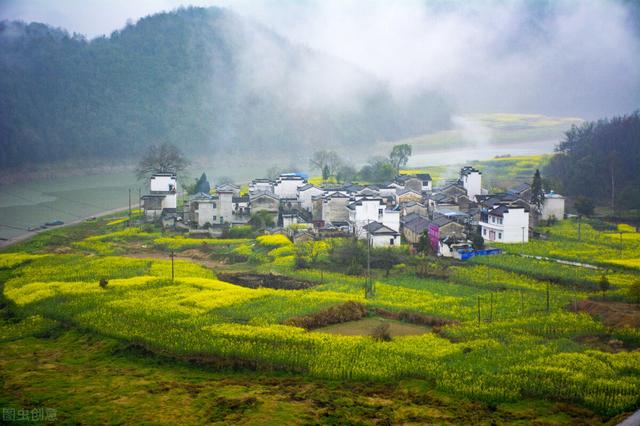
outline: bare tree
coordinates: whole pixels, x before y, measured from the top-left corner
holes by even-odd
[[[155,173],[174,173],[178,174],[186,169],[190,163],[188,159],[183,155],[179,148],[172,144],[166,142],[159,145],[153,145],[149,147],[139,162],[135,170],[137,178],[141,180]]]
[[[332,151],[324,150],[314,152],[314,153],[310,159],[310,163],[313,168],[319,170],[323,175],[325,179],[336,174],[338,168],[342,165],[342,161],[336,152]]]

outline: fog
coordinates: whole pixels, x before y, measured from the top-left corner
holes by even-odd
[[[388,85],[397,99],[407,98],[419,91],[427,90],[442,93],[458,112],[511,111],[580,116],[590,118],[628,112],[638,108],[640,96],[640,24],[635,23],[627,2],[602,0],[578,2],[567,0],[549,2],[488,0],[475,2],[354,0],[228,0],[183,2],[179,1],[127,1],[36,0],[32,1],[3,1],[0,12],[2,18],[40,21],[92,36],[109,33],[142,16],[191,4],[199,6],[215,5],[225,7],[262,24],[294,43],[318,50],[354,65]],[[285,89],[280,76],[284,73],[294,76],[286,80],[286,89],[300,94],[297,101],[303,106],[321,99],[331,104],[354,107],[358,104],[347,104],[367,89],[363,75],[333,68],[325,69],[323,63],[301,62],[292,69],[284,66],[270,42],[254,34],[246,51],[247,59],[260,61],[244,68],[248,82],[256,85],[256,89],[278,91]]]

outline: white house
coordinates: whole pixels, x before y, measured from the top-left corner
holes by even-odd
[[[254,193],[274,193],[274,183],[269,179],[264,179],[254,179],[249,185],[249,192]]]
[[[297,197],[301,207],[302,208],[308,211],[311,211],[313,206],[312,199],[317,196],[324,194],[324,190],[315,186],[310,184],[307,184],[297,188]]]
[[[524,207],[520,205],[510,205],[503,204],[495,206],[487,212],[481,214],[480,224],[482,237],[486,240],[504,243],[523,243],[528,242],[529,231],[529,211]]]
[[[165,213],[175,213],[177,206],[177,179],[175,174],[171,173],[156,173],[150,177],[150,194],[144,195],[141,200],[143,209],[146,215],[155,217]]]
[[[467,192],[467,196],[471,201],[475,201],[475,197],[482,194],[482,175],[480,171],[476,169],[471,166],[464,166],[460,171],[460,181]]]
[[[296,174],[290,173],[281,174],[275,182],[273,191],[276,195],[282,199],[296,199],[298,194],[298,189],[306,184],[306,180],[302,177]]]
[[[379,222],[371,222],[363,227],[364,234],[364,239],[368,237],[372,247],[400,246],[400,236],[399,232],[388,227]]]
[[[400,225],[400,213],[399,209],[388,209],[382,198],[365,198],[353,202],[347,205],[350,232],[353,232],[357,237],[362,239],[366,238],[365,226],[373,222],[378,222],[394,231],[399,233]]]
[[[541,211],[541,219],[546,220],[553,217],[561,221],[564,217],[565,211],[565,197],[559,194],[557,194],[552,191],[544,195],[545,197],[544,202]]]

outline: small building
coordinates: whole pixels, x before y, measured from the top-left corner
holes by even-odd
[[[274,183],[269,179],[259,178],[261,179],[255,179],[251,181],[248,185],[250,193],[274,193]]]
[[[295,173],[286,173],[280,175],[274,184],[273,191],[275,195],[282,199],[297,199],[298,193],[298,188],[302,187],[307,183],[305,179],[301,176]]]
[[[440,240],[449,237],[460,238],[465,237],[464,226],[444,216],[438,216],[430,221],[428,227],[428,234],[431,245],[434,251],[438,252],[440,243]]]
[[[314,197],[324,194],[324,190],[315,186],[311,184],[306,184],[297,188],[297,197],[300,204],[301,208],[306,210],[311,211],[313,207],[312,201]]]
[[[541,211],[541,219],[546,220],[553,218],[560,220],[564,219],[565,211],[565,197],[559,194],[557,194],[552,191],[544,195],[545,197],[544,202]]]
[[[405,241],[411,244],[417,244],[420,240],[421,236],[426,232],[428,232],[430,222],[428,218],[417,215],[416,216],[412,216],[409,221],[404,222],[402,228],[403,232],[402,233],[405,239]]]
[[[150,178],[150,193],[141,197],[141,206],[146,216],[155,218],[165,214],[175,214],[177,210],[177,176],[173,173],[155,173]]]
[[[259,212],[264,211],[269,212],[275,223],[277,220],[280,207],[280,198],[276,195],[272,193],[266,192],[261,193],[251,193],[250,196],[249,207],[252,215]]]
[[[460,181],[467,193],[468,198],[474,202],[476,195],[482,195],[482,173],[478,170],[471,166],[464,166],[460,171]]]
[[[350,230],[357,238],[364,238],[364,227],[368,224],[374,222],[378,222],[399,233],[400,223],[400,215],[399,209],[388,209],[383,199],[379,198],[364,198],[359,200],[351,202],[347,207]]]
[[[480,222],[481,234],[484,239],[490,241],[506,243],[524,243],[528,242],[529,234],[529,210],[524,206],[520,204],[500,204],[490,210],[482,212]]]
[[[423,199],[421,191],[420,192],[413,189],[408,188],[405,188],[397,190],[397,196],[398,204],[404,203],[412,201],[417,202],[422,202]]]
[[[363,231],[365,232],[365,238],[369,238],[370,243],[372,247],[377,247],[400,246],[400,236],[399,232],[388,227],[379,222],[371,222],[363,227]]]

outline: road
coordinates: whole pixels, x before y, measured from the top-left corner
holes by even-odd
[[[51,229],[55,229],[80,223],[89,219],[93,217],[101,217],[127,210],[130,207],[127,206],[109,210],[92,215],[82,218],[66,222],[62,225],[53,227],[46,229],[27,232],[11,238],[5,241],[0,241],[0,248],[8,247],[17,243],[28,239],[40,233],[45,232]],[[130,206],[133,208],[137,208],[140,206],[138,204]]]

